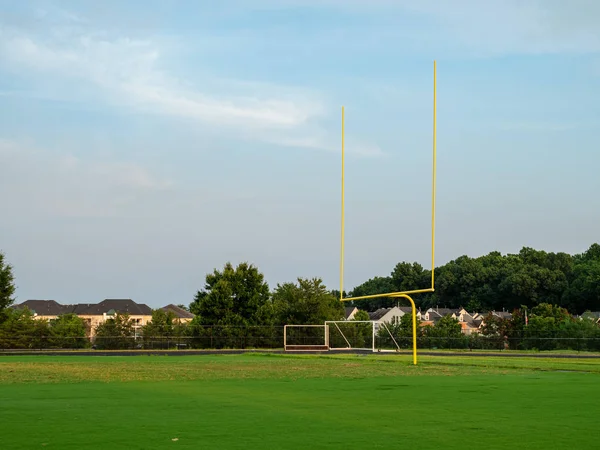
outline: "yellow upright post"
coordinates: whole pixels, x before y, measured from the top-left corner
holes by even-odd
[[[434,292],[435,286],[435,231],[436,189],[437,149],[437,103],[436,80],[436,62],[434,59],[433,70],[433,156],[432,179],[432,207],[431,230],[431,239],[432,243],[431,250],[432,261],[431,272],[431,288],[417,289],[407,291],[384,293],[345,298],[343,296],[344,245],[344,216],[345,212],[344,163],[344,108],[342,105],[342,168],[341,181],[342,185],[341,192],[342,199],[341,212],[341,249],[340,272],[340,301],[346,301],[385,297],[399,297],[406,298],[411,303],[412,309],[413,339],[413,363],[417,365],[417,331],[416,306],[413,300],[408,294],[414,294],[430,292]]]
[[[416,305],[413,299],[408,295],[404,294],[400,294],[395,297],[400,297],[408,299],[411,304],[412,310],[412,323],[413,345],[413,364],[417,366],[417,333],[416,310]]]
[[[340,301],[344,300],[343,299],[343,285],[344,263],[344,228],[345,206],[345,198],[344,175],[344,106],[342,106],[342,128],[341,151],[342,157],[341,180],[341,240],[340,275]]]
[[[435,212],[436,190],[436,130],[436,62],[434,59],[433,78],[433,163],[432,186],[432,223],[431,228],[432,250],[431,286],[432,292],[435,288],[434,274],[435,264]]]

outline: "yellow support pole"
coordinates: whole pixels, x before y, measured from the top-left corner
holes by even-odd
[[[342,105],[342,186],[341,193],[342,197],[341,214],[341,249],[340,272],[340,301],[348,301],[377,298],[382,297],[399,297],[406,298],[411,303],[412,311],[413,337],[413,364],[417,366],[417,336],[416,305],[414,301],[409,295],[421,293],[434,292],[435,284],[435,279],[434,275],[435,267],[435,224],[436,190],[437,152],[437,99],[436,76],[436,62],[434,59],[433,74],[433,157],[432,180],[432,210],[431,231],[432,247],[431,254],[432,258],[431,275],[431,287],[426,289],[419,289],[407,291],[386,293],[345,298],[343,296],[344,243],[344,214],[345,210],[344,171],[344,108]]]
[[[432,246],[432,250],[431,289],[433,291],[435,287],[434,273],[435,267],[435,212],[436,190],[436,148],[437,140],[436,135],[437,131],[436,126],[436,62],[434,59],[433,74],[433,162],[432,185],[432,228],[431,232]]]
[[[341,148],[342,158],[341,181],[341,239],[340,272],[340,301],[343,301],[343,286],[344,264],[344,228],[345,206],[345,197],[344,174],[344,106],[342,106],[342,125]]]
[[[402,297],[407,299],[410,301],[412,308],[413,342],[413,364],[417,366],[417,333],[416,310],[416,305],[412,298],[408,295],[404,294],[400,294],[395,297]]]

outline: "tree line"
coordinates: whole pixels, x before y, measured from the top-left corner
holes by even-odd
[[[483,313],[494,310],[514,311],[512,320],[499,323],[495,316],[488,314],[484,330],[475,337],[464,336],[457,321],[444,318],[434,327],[419,327],[420,345],[432,347],[448,345],[480,348],[487,345],[532,346],[540,349],[542,336],[563,336],[563,340],[588,337],[597,338],[589,320],[580,329],[571,315],[600,310],[600,245],[594,244],[581,254],[551,253],[524,247],[519,253],[505,255],[495,252],[476,258],[462,256],[436,268],[435,292],[413,297],[422,310],[435,306],[454,308],[463,307],[469,311]],[[299,278],[294,282],[279,283],[272,291],[258,267],[243,262],[236,266],[226,263],[221,270],[217,269],[206,275],[203,287],[197,291],[188,308],[196,317],[187,325],[177,323],[173,314],[155,310],[151,322],[137,331],[128,316],[119,314],[100,325],[96,330],[95,345],[99,348],[130,348],[133,342],[140,346],[156,346],[158,338],[164,338],[168,346],[185,338],[197,346],[214,347],[281,346],[281,327],[286,324],[321,324],[326,320],[344,320],[344,304],[339,301],[339,291],[328,289],[320,278]],[[31,312],[11,310],[15,290],[12,269],[0,252],[0,347],[11,347],[9,341],[21,348],[25,343],[19,341],[18,336],[29,338],[29,347],[36,347],[39,342],[51,342],[53,346],[89,345],[85,338],[89,332],[81,319],[74,315],[66,315],[49,322],[33,319]],[[400,262],[396,265],[388,276],[376,276],[356,287],[346,295],[352,297],[421,288],[429,285],[431,273],[417,263]],[[397,299],[377,298],[347,302],[364,311],[370,311],[398,303]],[[392,327],[403,343],[407,340],[411,324],[404,318]],[[530,310],[530,323],[525,327],[523,317]],[[539,338],[533,345],[532,332]]]
[[[475,258],[463,255],[435,269],[435,292],[417,295],[414,299],[418,307],[425,309],[436,306],[450,308],[464,307],[468,311],[483,312],[495,310],[512,310],[523,307],[532,308],[542,303],[550,303],[564,308],[573,314],[600,310],[600,244],[594,243],[584,253],[572,255],[562,252],[555,253],[524,247],[516,254],[503,255],[497,251]],[[431,272],[417,263],[399,262],[388,275],[374,277],[357,286],[349,293],[350,297],[401,291],[430,286]],[[389,305],[389,299],[379,298],[353,302],[358,308],[370,310]]]

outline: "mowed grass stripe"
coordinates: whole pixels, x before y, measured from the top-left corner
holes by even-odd
[[[488,449],[525,448],[529,449],[594,448],[597,440],[594,431],[600,409],[597,405],[598,373],[555,372],[565,369],[564,361],[519,360],[520,367],[512,368],[494,358],[466,366],[458,358],[424,358],[417,368],[395,355],[387,357],[314,357],[229,355],[225,357],[130,357],[118,358],[26,357],[0,359],[0,430],[3,449],[55,448],[66,449],[101,448],[122,449],[203,448],[283,448],[287,449],[360,448],[461,449],[467,447],[482,447]],[[24,382],[6,377],[5,368],[11,376],[25,375],[29,378]],[[577,361],[569,360],[569,366],[578,367]],[[36,381],[36,370],[44,372]]]
[[[379,377],[359,379],[244,380],[144,383],[13,385],[0,388],[3,407],[0,416],[4,448],[35,448],[44,444],[49,448],[167,448],[174,445],[184,448],[387,448],[464,448],[465,444],[484,440],[486,448],[592,448],[596,440],[590,430],[595,426],[598,409],[594,399],[584,393],[596,390],[597,380],[592,374],[544,374],[536,376],[526,375],[454,377]]]
[[[467,375],[486,373],[509,373],[535,371],[571,371],[600,373],[600,360],[577,359],[476,357],[421,357],[417,366],[412,366],[410,357],[394,355],[386,356],[367,356],[345,355],[321,356],[253,355],[221,355],[174,357],[163,356],[89,357],[31,356],[0,357],[0,384],[11,383],[112,382],[235,379],[320,378],[325,377],[346,378],[382,376]]]

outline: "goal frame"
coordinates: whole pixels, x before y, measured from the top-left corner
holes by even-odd
[[[339,320],[337,321],[325,321],[326,344],[329,348],[329,350],[342,351],[370,350],[374,352],[376,351],[375,348],[375,321],[357,321],[353,320],[349,321],[345,320]],[[371,347],[352,347],[341,330],[337,325],[338,323],[349,324],[367,323],[371,324]],[[334,324],[337,329],[341,335],[348,345],[348,347],[331,347],[330,342],[330,324]]]
[[[386,323],[368,320],[368,321],[329,320],[324,322],[324,324],[290,324],[284,325],[284,351],[304,352],[327,351],[359,351],[384,352],[389,352],[396,353],[400,351],[400,347],[388,327]],[[353,347],[347,339],[343,332],[337,324],[355,324],[366,323],[371,324],[371,347]],[[323,344],[288,344],[287,333],[287,328],[323,328]],[[388,349],[378,348],[376,344],[376,325],[377,323],[387,331],[396,347],[396,349]],[[331,347],[330,328],[332,324],[339,332],[348,345],[347,347]]]

